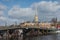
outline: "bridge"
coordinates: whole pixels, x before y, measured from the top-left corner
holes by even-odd
[[[26,22],[26,23],[23,23],[19,25],[4,26],[4,27],[0,27],[0,35],[4,35],[6,33],[6,35],[8,35],[8,36],[6,36],[7,39],[6,40],[8,40],[9,37],[9,35],[12,35],[13,34],[16,35],[17,34],[17,37],[19,33],[18,32],[19,30],[22,30],[23,31],[23,34],[24,36],[23,36],[24,39],[26,37],[26,34],[28,37],[29,35],[43,35],[43,34],[48,34],[50,31],[55,31],[56,30],[56,27],[55,26],[51,26],[51,24],[50,23],[28,23]],[[16,34],[14,34],[15,32]],[[10,33],[11,32],[11,34]],[[21,36],[19,35],[19,36]],[[11,37],[12,37],[12,36]]]
[[[47,30],[45,29],[51,30],[55,30],[57,28],[53,27],[55,28],[51,27],[49,28],[45,28],[37,26],[27,26],[27,27],[15,26],[10,27],[8,26],[9,27],[5,26],[4,27],[0,27],[0,30],[7,30],[11,29],[9,30],[14,29],[30,29],[28,28],[35,29],[33,28],[38,29],[42,29]]]

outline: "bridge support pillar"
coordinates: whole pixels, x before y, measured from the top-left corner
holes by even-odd
[[[42,31],[41,33],[40,29],[37,30],[37,35],[42,35]]]
[[[48,35],[48,28],[46,32]]]
[[[25,40],[26,36],[26,29],[24,27],[23,32],[23,40]]]
[[[7,30],[6,33],[6,40],[9,40],[9,30]]]
[[[42,30],[42,34],[45,34],[44,30]]]

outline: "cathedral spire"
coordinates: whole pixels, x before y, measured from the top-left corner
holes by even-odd
[[[35,6],[35,18],[34,19],[37,24],[38,22],[38,15],[37,10],[37,6]]]

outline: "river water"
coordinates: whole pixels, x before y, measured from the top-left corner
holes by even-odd
[[[25,39],[24,40],[60,40],[60,34],[55,34],[51,35],[52,34],[48,35],[44,35],[38,36],[40,35],[33,37],[25,37]],[[17,39],[7,39],[10,40],[23,40],[21,38]],[[0,38],[0,40],[6,40],[4,38]],[[22,36],[22,38],[23,38],[23,37]]]
[[[24,40],[60,40],[60,34],[55,34],[51,35],[46,35],[40,36],[32,37],[28,37]]]

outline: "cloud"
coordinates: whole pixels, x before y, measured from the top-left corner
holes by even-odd
[[[31,7],[23,8],[22,8],[18,6],[14,6],[8,11],[8,15],[14,18],[22,18],[20,17],[25,18],[26,17],[28,18],[26,19],[30,19],[31,18],[33,21],[32,17],[35,15],[36,5],[37,7],[37,11],[39,18],[40,21],[45,21],[49,20],[50,22],[51,18],[56,17],[60,17],[58,15],[60,12],[59,13],[60,9],[60,5],[59,2],[55,1],[54,2],[50,1],[42,1],[40,2],[34,3],[29,6]],[[29,17],[30,16],[30,18],[29,18]]]
[[[13,23],[16,21],[18,20],[16,19],[11,19],[8,17],[7,16],[9,15],[6,15],[7,7],[6,5],[0,4],[0,25],[5,25],[5,22],[9,23],[7,25],[15,24]]]
[[[7,6],[2,4],[1,2],[0,5],[0,25],[3,25],[4,23],[7,19],[7,17],[4,17],[6,13],[5,13],[7,9]]]
[[[8,26],[9,25],[15,24],[15,22],[18,22],[19,25],[20,21],[19,23],[20,20],[16,19],[12,19],[7,17],[1,16],[0,17],[0,23],[1,25],[5,25],[6,22]]]
[[[0,3],[0,10],[6,10],[7,8],[8,7]]]
[[[33,16],[34,14],[34,10],[33,9],[29,7],[30,8],[21,8],[17,6],[13,6],[8,12],[9,16],[16,18],[25,17]]]
[[[0,11],[0,16],[2,16],[4,12],[2,11]]]
[[[59,14],[60,14],[59,10],[60,12],[60,6],[59,2],[55,1],[54,2],[50,1],[49,2],[45,1],[40,1],[42,2],[35,3],[30,6],[33,7],[33,8],[37,6],[38,8],[38,12],[40,19],[44,20],[42,21],[46,20],[45,21],[49,20],[50,22],[51,18],[56,17],[58,17],[59,19],[57,20],[60,20],[60,19],[58,15]]]
[[[4,5],[0,3],[0,16],[4,15],[4,13],[7,9],[7,6]]]
[[[59,20],[60,20],[59,16],[60,18],[60,6],[59,2],[55,1],[54,2],[50,1],[39,1],[41,2],[34,3],[29,6],[30,7],[22,8],[18,5],[13,5],[11,9],[8,10],[8,17],[0,16],[0,21],[7,21],[9,26],[9,24],[14,24],[15,21],[19,22],[18,23],[26,21],[33,21],[36,10],[35,12],[36,8],[37,5],[37,11],[39,19],[39,21],[50,21],[52,18],[57,17],[58,19]],[[0,15],[3,15],[4,13],[5,12],[1,11],[4,10],[6,10],[6,6],[1,7],[0,10],[1,8],[3,9],[1,10],[0,11]]]

